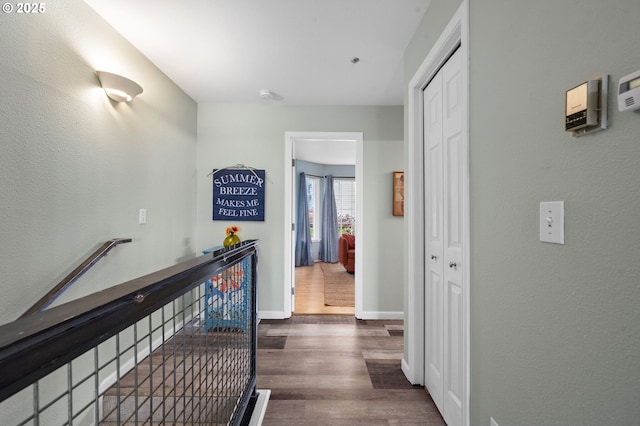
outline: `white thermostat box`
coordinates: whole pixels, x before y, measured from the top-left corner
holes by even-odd
[[[619,111],[635,110],[640,108],[640,71],[635,72],[625,76],[620,79],[618,87],[618,105]]]

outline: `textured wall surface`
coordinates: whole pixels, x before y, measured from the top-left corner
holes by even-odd
[[[472,293],[471,400],[472,424],[487,425],[491,415],[501,425],[630,425],[638,423],[640,386],[640,172],[639,113],[618,113],[615,93],[610,99],[610,130],[575,139],[563,131],[564,91],[603,73],[612,74],[612,90],[620,77],[640,68],[637,56],[637,24],[640,20],[640,5],[636,0],[539,2],[492,1],[471,2],[471,95],[471,161]],[[546,244],[538,241],[538,202],[565,200],[565,245]]]
[[[81,0],[47,3],[46,13],[36,15],[2,14],[0,28],[0,263],[1,283],[0,322],[12,321],[105,241],[115,237],[131,237],[134,241],[116,248],[79,281],[60,301],[86,294],[162,268],[194,255],[195,211],[195,166],[197,105],[151,63],[120,36]],[[96,69],[124,74],[141,84],[145,92],[129,104],[114,104],[104,93],[95,74]],[[148,224],[138,225],[138,208],[147,208]]]
[[[471,425],[488,425],[491,417],[501,425],[636,425],[640,414],[637,398],[640,393],[640,262],[640,152],[638,141],[640,114],[616,111],[615,85],[620,77],[638,69],[636,27],[640,17],[640,7],[636,0],[540,2],[493,0],[478,2],[470,2],[470,152],[471,196]],[[577,139],[564,132],[564,91],[604,73],[611,74],[610,129]],[[405,70],[409,78],[433,46],[433,42],[455,9],[434,0],[405,55]],[[565,246],[541,243],[538,236],[539,202],[565,200]]]
[[[260,238],[259,296],[259,310],[264,311],[283,311],[283,292],[284,232],[282,220],[284,209],[284,174],[290,166],[284,164],[285,131],[314,132],[364,132],[364,182],[362,183],[366,224],[364,229],[368,248],[364,260],[364,311],[403,311],[403,303],[401,255],[402,239],[402,220],[391,216],[391,172],[402,167],[402,107],[286,107],[270,105],[228,105],[200,104],[198,110],[198,250],[221,242],[226,228],[231,222],[214,222],[211,218],[212,198],[211,179],[206,176],[214,168],[220,168],[240,163],[267,171],[265,222],[240,222],[242,239]]]

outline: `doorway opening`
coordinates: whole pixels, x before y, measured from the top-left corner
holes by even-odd
[[[362,191],[358,190],[362,181],[363,133],[350,132],[346,133],[322,132],[286,132],[285,137],[285,162],[292,167],[285,174],[285,250],[284,317],[290,317],[293,313],[342,314],[358,316],[361,311],[362,289],[361,276],[358,271],[362,264],[363,249],[355,251],[355,269],[352,275],[347,273],[341,263],[316,262],[311,266],[295,267],[296,219],[297,215],[296,200],[298,196],[299,173],[300,169],[310,176],[312,184],[308,185],[311,191],[317,185],[310,200],[320,197],[325,187],[320,188],[328,176],[335,177],[331,187],[342,194],[336,198],[346,204],[340,206],[341,232],[354,234],[355,244],[362,248],[362,235],[357,231],[363,229],[363,224]],[[325,280],[329,276],[334,279],[332,268],[336,273],[343,272],[354,281],[354,306],[348,307],[339,306],[341,302],[325,305]],[[317,259],[318,237],[321,231],[321,222],[317,220],[309,225],[315,237],[314,246],[314,258]],[[349,214],[348,195],[350,186],[353,181],[355,213]],[[355,216],[356,221],[350,221],[348,216]],[[316,211],[320,203],[315,206]],[[298,286],[298,280],[302,286]]]

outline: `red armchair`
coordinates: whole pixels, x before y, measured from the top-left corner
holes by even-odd
[[[342,234],[339,239],[338,244],[338,251],[339,259],[340,263],[344,266],[347,272],[351,273],[355,273],[355,236],[347,234]]]

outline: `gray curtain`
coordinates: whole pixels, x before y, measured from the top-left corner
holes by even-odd
[[[299,193],[297,205],[296,237],[295,252],[295,266],[309,266],[314,264],[312,249],[312,244],[309,225],[308,198],[306,176],[303,171],[299,176]]]
[[[338,227],[337,212],[333,184],[333,176],[326,176],[325,185],[322,210],[322,234],[320,244],[320,251],[319,256],[320,260],[327,262],[334,263],[338,262]]]

